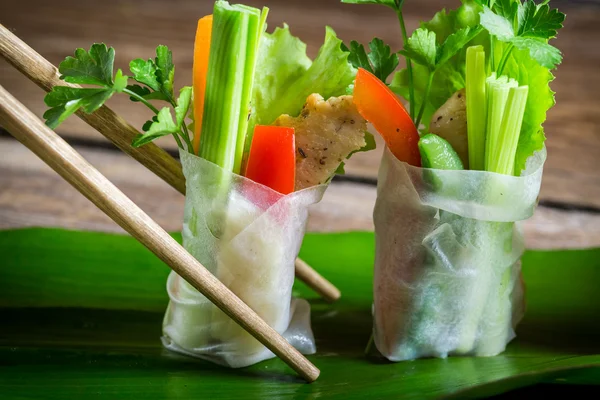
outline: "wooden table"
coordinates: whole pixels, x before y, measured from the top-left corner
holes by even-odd
[[[592,2],[555,0],[551,3],[567,14],[566,24],[555,43],[564,53],[564,60],[558,69],[552,87],[557,93],[557,105],[549,112],[546,127],[548,155],[540,198],[540,205],[535,214],[525,225],[526,243],[529,248],[572,248],[600,246],[600,140],[600,75],[597,71],[600,64],[600,7]],[[138,2],[107,0],[100,2],[32,0],[5,2],[0,6],[0,21],[36,50],[56,65],[77,47],[88,48],[94,42],[104,42],[116,49],[116,66],[127,70],[128,61],[137,57],[150,58],[157,44],[166,44],[173,50],[177,85],[190,85],[194,34],[197,18],[211,12],[212,1],[187,0],[171,1],[147,0]],[[28,226],[51,226],[108,231],[121,231],[116,225],[21,145],[0,131],[0,229]],[[314,57],[324,37],[324,25],[329,24],[345,42],[354,39],[366,44],[375,35],[398,49],[400,45],[398,25],[391,11],[384,7],[342,5],[336,0],[249,1],[245,4],[270,7],[269,31],[287,21],[294,33],[307,43],[309,56]],[[175,231],[181,228],[184,199],[166,184],[115,148],[104,138],[77,118],[72,118],[59,128],[59,133],[166,229]],[[335,179],[321,203],[313,207],[307,228],[312,231],[371,230],[377,170],[383,146],[378,138],[378,150],[356,155],[346,164],[347,175]],[[0,84],[41,117],[46,108],[43,102],[44,92],[0,59]],[[442,7],[455,8],[459,0],[407,1],[405,9],[409,32]],[[148,117],[145,109],[118,95],[108,104],[139,128]],[[160,145],[177,153],[171,137],[159,141]]]

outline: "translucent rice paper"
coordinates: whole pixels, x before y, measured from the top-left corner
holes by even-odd
[[[183,229],[183,246],[223,283],[302,353],[311,354],[316,351],[314,339],[310,324],[310,305],[303,299],[295,299],[291,297],[295,271],[294,264],[304,235],[309,205],[319,202],[327,186],[322,185],[296,192],[285,196],[241,176],[230,173],[203,159],[181,150],[181,159],[187,188]],[[172,271],[168,278],[167,287],[170,300],[163,323],[163,345],[170,350],[205,359],[232,368],[244,367],[274,357],[273,353],[250,335],[177,274]]]
[[[392,361],[399,361],[425,357],[446,357],[450,355],[492,356],[501,353],[515,336],[514,330],[524,313],[523,283],[521,279],[520,260],[524,250],[524,242],[519,223],[532,215],[536,206],[546,154],[545,149],[530,157],[527,168],[519,178],[482,171],[455,171],[418,168],[399,161],[386,149],[379,170],[377,199],[374,211],[376,250],[374,282],[374,343],[383,356]]]

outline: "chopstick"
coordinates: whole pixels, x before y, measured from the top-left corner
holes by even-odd
[[[132,140],[139,132],[108,107],[103,106],[93,114],[87,114],[80,110],[76,114],[84,121],[97,130],[124,152],[131,156],[185,196],[185,178],[183,174],[181,164],[153,142],[138,148],[131,146]],[[0,23],[0,54],[12,65],[24,75],[47,92],[57,85],[75,87],[80,85],[71,84],[59,79],[60,75],[56,67],[6,28]],[[331,283],[318,273],[305,262],[298,258],[295,264],[296,276],[327,301],[334,302],[340,298],[341,292]]]
[[[163,229],[77,152],[0,85],[0,123],[14,136],[119,225],[144,245],[207,298],[286,363],[308,382],[313,382],[318,378],[320,371],[203,266]]]

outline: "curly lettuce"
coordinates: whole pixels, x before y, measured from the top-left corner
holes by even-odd
[[[527,159],[537,151],[542,150],[546,138],[544,133],[543,126],[548,110],[555,105],[554,91],[549,87],[554,78],[553,74],[545,67],[541,65],[531,57],[527,49],[521,50],[514,48],[504,68],[503,74],[518,81],[520,85],[525,85],[529,87],[529,91],[515,158],[515,175],[519,176],[525,168]],[[497,46],[504,46],[498,42]]]
[[[307,97],[313,93],[318,93],[326,99],[330,97],[344,95],[348,86],[352,84],[357,71],[348,61],[349,52],[342,50],[342,41],[338,39],[333,29],[326,27],[326,33],[324,42],[313,62],[306,54],[306,45],[299,39],[291,34],[288,26],[284,24],[283,28],[276,28],[274,33],[264,33],[261,41],[255,75],[247,137],[247,143],[250,143],[254,126],[258,124],[271,124],[282,114],[297,116],[301,111]]]

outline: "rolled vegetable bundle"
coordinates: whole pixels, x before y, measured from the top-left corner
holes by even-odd
[[[376,251],[374,286],[374,342],[381,353],[390,360],[397,361],[426,357],[445,357],[449,355],[494,355],[503,351],[507,343],[515,336],[514,329],[525,311],[522,301],[523,286],[520,277],[520,258],[524,250],[523,238],[515,221],[522,221],[533,214],[541,182],[545,152],[540,152],[530,160],[531,166],[523,176],[517,177],[481,171],[450,170],[446,171],[415,167],[400,161],[386,151],[380,167],[377,199],[374,212]],[[432,177],[443,186],[432,184]],[[489,196],[491,189],[500,196]]]
[[[532,216],[537,203],[546,156],[542,123],[555,100],[548,84],[554,79],[550,71],[561,61],[560,51],[548,43],[561,27],[565,16],[545,3],[537,4],[530,0],[484,1],[462,0],[459,8],[446,13],[444,9],[407,36],[401,10],[408,2],[382,2],[395,10],[399,21],[405,46],[399,53],[406,58],[406,68],[396,72],[390,86],[380,72],[362,61],[381,58],[379,39],[373,39],[370,55],[361,46],[353,45],[354,59],[359,70],[354,89],[354,99],[360,112],[379,132],[386,141],[386,148],[380,165],[374,217],[376,243],[373,342],[383,356],[393,361],[454,355],[491,356],[501,353],[515,336],[515,330],[525,311],[520,261],[525,245],[518,223]],[[407,99],[410,111],[405,110],[395,94]],[[348,3],[364,3],[358,0],[341,0]]]
[[[290,34],[288,28],[278,29],[272,34],[263,33],[267,12],[217,1],[212,19],[205,17],[199,21],[196,42],[194,97],[204,105],[195,109],[195,122],[201,121],[201,127],[196,126],[194,142],[198,155],[180,150],[187,187],[183,231],[183,246],[220,280],[302,353],[311,354],[317,350],[310,324],[310,306],[306,300],[292,298],[295,263],[304,235],[309,206],[319,202],[341,161],[353,152],[368,149],[365,139],[366,123],[355,109],[351,96],[343,96],[355,73],[333,32],[328,29],[326,41],[314,62],[307,58],[302,43]],[[170,301],[164,317],[162,342],[167,349],[234,368],[252,365],[275,355],[256,340],[175,273],[171,273],[167,285]],[[206,43],[206,34],[211,35],[209,56],[198,43]]]
[[[230,289],[261,316],[264,320],[304,354],[313,354],[316,350],[310,323],[310,306],[306,300],[292,298],[291,293],[294,280],[294,262],[303,239],[309,206],[319,201],[327,186],[320,185],[284,195],[242,176],[236,175],[202,158],[181,151],[182,164],[187,184],[184,223],[182,234],[184,247]],[[270,351],[227,316],[177,274],[171,272],[167,285],[170,302],[164,318],[163,343],[170,350],[204,358],[234,368],[250,365],[274,356]],[[229,182],[226,195],[222,191],[223,181]]]

